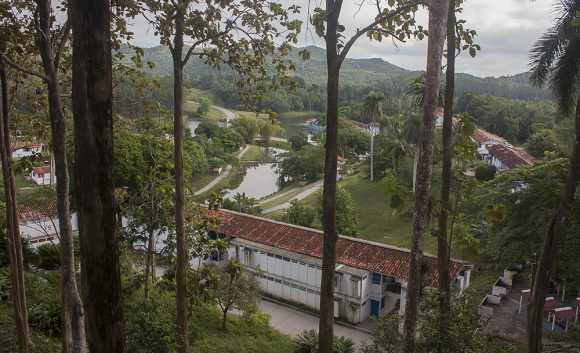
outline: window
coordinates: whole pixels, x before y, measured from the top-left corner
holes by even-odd
[[[281,261],[282,257],[283,256],[278,255],[275,255],[276,260],[277,259],[280,259]]]
[[[267,253],[268,257],[275,257],[274,254],[268,253],[268,255]]]
[[[282,283],[282,280],[278,279],[275,279],[275,282],[278,283]]]
[[[291,284],[291,287],[295,289],[298,289],[298,285],[295,284]]]
[[[290,259],[285,257],[283,257],[283,260],[286,262],[290,262]]]
[[[341,277],[343,277],[339,274],[335,274],[335,282],[334,289],[336,292],[340,292],[341,284]]]
[[[374,284],[379,284],[379,286],[382,282],[382,275],[378,273],[373,273],[372,282]]]
[[[273,277],[269,277],[268,275],[267,279],[270,281],[274,281],[274,278]]]
[[[360,280],[357,278],[351,278],[351,296],[357,298],[361,297],[360,296],[359,288]]]
[[[315,294],[315,291],[311,289],[307,289],[307,292],[313,294]]]
[[[300,291],[306,291],[306,288],[301,286],[299,288]]]

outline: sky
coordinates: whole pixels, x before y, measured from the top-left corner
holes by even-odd
[[[473,59],[466,53],[462,54],[457,61],[457,72],[469,73],[480,77],[510,75],[527,71],[529,50],[534,43],[550,25],[553,18],[552,9],[557,0],[488,0],[465,0],[463,13],[458,15],[458,19],[466,19],[466,27],[476,30],[478,34],[475,40],[483,49]],[[391,41],[371,42],[365,37],[361,37],[350,51],[348,57],[353,58],[380,58],[401,67],[412,70],[424,70],[426,66],[427,39],[421,42],[412,41],[394,46]],[[339,21],[346,27],[348,33],[352,33],[358,28],[365,26],[375,15],[373,6],[369,5],[368,0],[345,0]],[[152,35],[153,31],[148,26],[144,20],[137,19],[134,24],[135,44],[145,47],[160,45],[158,39]],[[324,42],[303,30],[298,46],[314,45],[324,47]],[[308,4],[309,0],[296,0],[292,2],[302,6],[301,20],[306,23]],[[427,28],[427,13],[420,13],[416,19]],[[320,6],[321,0],[311,0],[311,7]],[[368,1],[358,10],[358,5],[362,1]],[[281,0],[286,5],[290,0]]]

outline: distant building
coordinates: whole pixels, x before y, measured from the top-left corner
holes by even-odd
[[[443,126],[444,114],[444,108],[442,107],[437,107],[436,111],[435,109],[436,121],[436,128],[440,128]]]
[[[262,290],[269,295],[285,300],[301,304],[316,310],[319,310],[323,235],[320,231],[230,211],[220,211],[223,222],[219,229],[219,237],[228,239],[230,245],[226,252],[212,255],[208,263],[219,263],[235,257],[247,267],[249,271],[257,271]],[[335,315],[353,323],[361,323],[371,316],[383,316],[392,312],[404,313],[409,266],[409,250],[340,235],[337,245],[337,255],[335,271]],[[469,286],[471,267],[458,260],[451,260],[451,277],[455,286],[461,291]],[[429,268],[424,280],[425,285],[435,287],[439,283],[435,256],[425,254],[424,258]]]
[[[536,162],[536,158],[532,156],[523,150],[521,150],[511,147],[504,146],[499,144],[486,146],[487,154],[485,158],[486,163],[493,165],[499,170],[504,170],[513,168],[524,165],[532,165]]]
[[[41,153],[43,149],[44,145],[40,143],[28,142],[17,142],[12,144],[11,151],[13,160],[19,158],[26,157]]]
[[[21,237],[29,243],[33,247],[37,247],[44,244],[59,242],[59,223],[56,208],[56,203],[52,203],[48,205],[24,206],[19,205],[18,210],[19,228]],[[78,221],[76,213],[72,213],[71,218],[72,228],[73,232],[78,231]]]
[[[33,181],[38,185],[50,185],[51,183],[51,173],[52,173],[50,164],[45,166],[35,167],[30,171],[29,175],[29,179]],[[56,183],[56,177],[54,177],[54,183]]]

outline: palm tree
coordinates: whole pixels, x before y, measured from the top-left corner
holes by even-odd
[[[542,86],[547,82],[554,98],[558,109],[565,115],[571,114],[575,103],[575,138],[570,163],[570,167],[565,186],[560,202],[547,226],[541,258],[535,274],[531,298],[528,307],[529,311],[528,320],[528,353],[537,353],[541,351],[542,324],[543,318],[543,304],[545,300],[551,274],[556,258],[558,247],[558,243],[562,235],[575,199],[576,190],[580,177],[580,28],[575,23],[577,11],[580,11],[580,0],[561,0],[556,9],[556,22],[536,43],[533,47],[530,54],[531,73],[530,78],[531,83],[536,86]]]
[[[370,115],[372,120],[371,137],[370,157],[371,155],[370,168],[370,178],[371,182],[374,181],[374,171],[373,167],[374,163],[374,146],[375,126],[377,115],[381,120],[383,114],[382,110],[381,103],[385,101],[385,97],[383,93],[371,91],[364,99],[363,104],[363,109],[366,114]]]

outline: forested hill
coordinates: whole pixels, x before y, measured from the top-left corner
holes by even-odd
[[[342,85],[346,85],[362,87],[369,87],[395,93],[406,91],[410,80],[418,76],[419,72],[401,68],[379,58],[371,58],[369,59],[346,59],[341,70],[341,79]],[[489,94],[512,99],[531,100],[549,98],[547,91],[529,86],[526,73],[510,76],[482,78],[467,74],[460,74],[456,75],[456,96],[460,96],[464,93],[469,92],[484,94]],[[292,50],[292,57],[297,64],[297,76],[303,78],[305,82],[323,86],[326,82],[326,60],[325,49],[318,47],[310,46],[306,48],[312,53],[309,61],[301,61],[298,56],[299,49]],[[156,66],[151,73],[156,76],[163,76],[172,74],[172,65],[171,56],[167,48],[159,46],[144,49],[144,60],[154,62]],[[212,71],[203,60],[193,56],[185,69],[187,74],[206,74]]]

